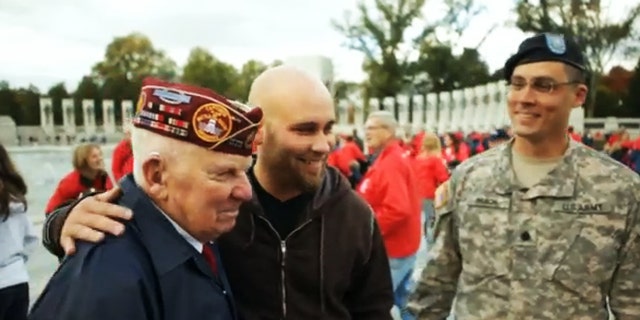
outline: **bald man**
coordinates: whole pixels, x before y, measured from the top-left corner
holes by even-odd
[[[326,159],[335,140],[332,130],[335,120],[333,104],[330,93],[320,80],[292,67],[280,66],[268,70],[255,79],[249,97],[249,104],[261,106],[264,113],[263,125],[256,135],[257,161],[247,173],[254,191],[251,200],[242,206],[234,229],[220,238],[217,242],[241,320],[270,319],[390,319],[393,297],[388,259],[378,227],[368,205],[351,189],[348,181],[335,169],[326,166]],[[126,219],[130,217],[125,209],[106,202],[115,196],[115,191],[85,198],[50,215],[44,229],[45,246],[57,255],[71,254],[75,250],[74,239],[100,242],[105,233],[121,234],[121,225],[115,218]]]

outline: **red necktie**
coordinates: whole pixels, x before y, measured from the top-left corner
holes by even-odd
[[[218,271],[216,258],[214,253],[212,249],[209,245],[205,244],[203,247],[203,251],[202,253],[205,259],[209,265],[212,271],[216,276],[218,275]]]

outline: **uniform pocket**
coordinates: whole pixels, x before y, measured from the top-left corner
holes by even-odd
[[[478,197],[470,199],[461,205],[459,223],[459,244],[465,273],[484,277],[501,276],[509,273],[510,249],[509,236],[511,232],[509,222],[509,213],[510,199],[501,197],[483,198]]]
[[[545,266],[545,274],[548,279],[585,301],[599,303],[603,298],[601,290],[602,285],[608,282],[611,278],[617,262],[619,243],[613,235],[604,228],[582,222],[576,221],[575,231],[568,230],[569,235],[573,235],[572,240],[567,247],[560,251],[561,257],[557,263],[550,263]]]

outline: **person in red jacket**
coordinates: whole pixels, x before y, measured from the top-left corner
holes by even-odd
[[[91,143],[79,145],[74,151],[72,161],[74,170],[62,178],[46,206],[45,213],[48,214],[54,210],[75,200],[80,196],[88,192],[104,191],[112,188],[112,183],[104,167],[103,154],[99,145]]]
[[[132,172],[133,168],[133,156],[131,147],[130,136],[130,131],[126,129],[125,136],[118,144],[113,150],[112,161],[112,173],[115,181],[119,181],[123,177]]]
[[[435,215],[433,203],[435,196],[435,190],[449,178],[449,172],[446,166],[446,163],[441,154],[441,145],[439,137],[431,133],[423,135],[420,151],[413,161],[413,165],[417,180],[419,193],[422,200],[422,205],[425,235],[430,243],[432,239],[431,232],[432,221],[435,219]]]
[[[403,320],[414,319],[406,307],[409,294],[413,291],[413,285],[412,276],[421,239],[421,200],[419,196],[416,178],[410,161],[396,136],[397,123],[393,115],[387,111],[377,111],[370,114],[365,124],[366,142],[369,149],[373,151],[374,160],[356,190],[370,205],[378,222],[390,262],[395,305],[399,308]]]

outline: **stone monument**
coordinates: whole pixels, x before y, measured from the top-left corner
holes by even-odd
[[[52,99],[48,97],[41,97],[39,102],[40,110],[40,121],[41,127],[47,137],[52,137],[54,134],[54,125],[53,112]]]
[[[63,120],[64,131],[68,135],[75,135],[76,131],[75,112],[74,104],[74,100],[70,98],[66,98],[62,100]]]
[[[438,118],[439,116],[438,111],[440,107],[438,104],[438,93],[428,93],[427,95],[425,113],[426,111],[426,127],[428,131],[432,132],[436,132],[438,129]]]
[[[89,137],[95,135],[96,131],[95,112],[95,101],[91,99],[82,99],[82,106],[84,125],[83,123],[85,134]]]
[[[133,102],[130,100],[123,100],[121,103],[122,121],[122,125],[123,131],[129,130],[128,129],[128,127],[133,118],[135,110],[134,109]]]
[[[103,123],[104,133],[111,134],[116,132],[115,115],[114,110],[115,112],[114,101],[112,100],[103,100],[102,109],[103,107]]]

